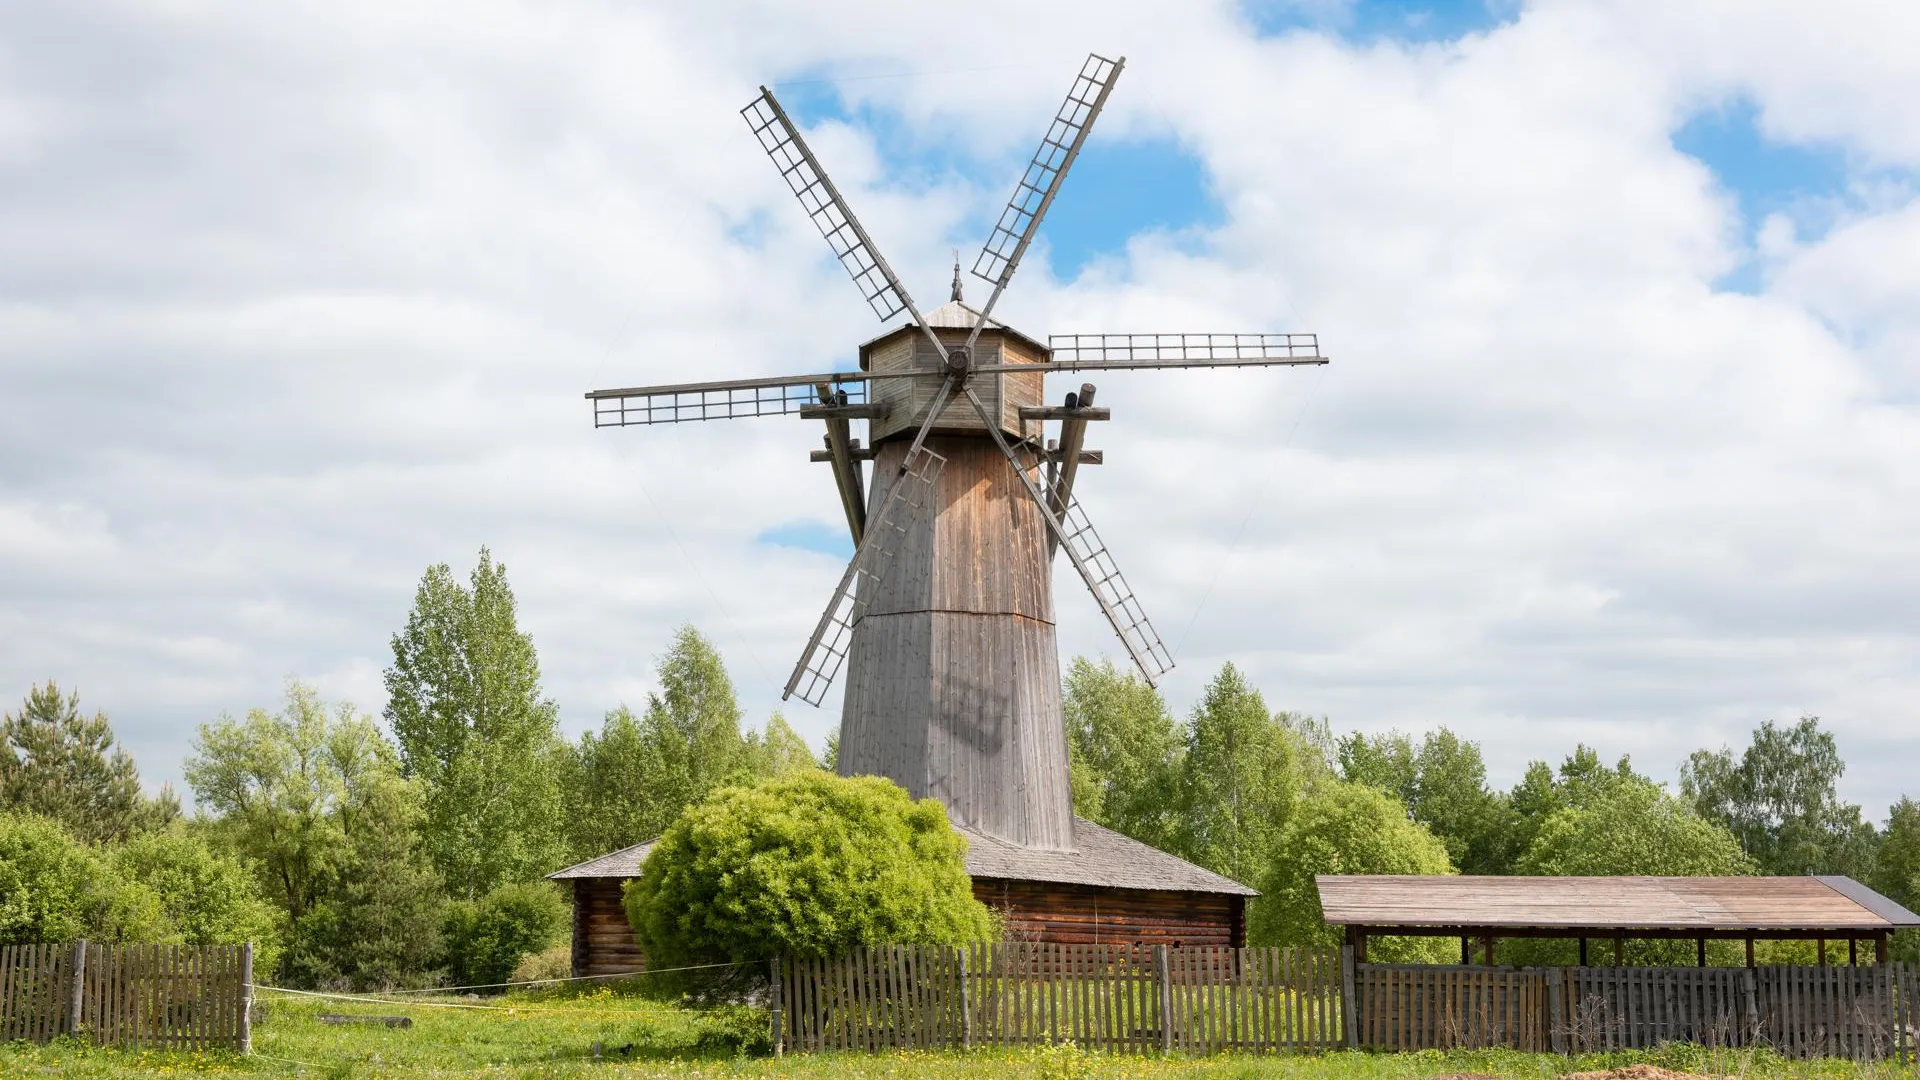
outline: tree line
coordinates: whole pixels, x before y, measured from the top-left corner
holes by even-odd
[[[262,969],[293,985],[354,988],[495,983],[514,976],[565,974],[566,904],[545,873],[660,835],[692,805],[749,779],[812,775],[823,763],[778,713],[749,730],[718,652],[692,627],[681,627],[657,662],[659,687],[637,711],[622,704],[576,741],[563,737],[503,566],[484,549],[464,582],[444,563],[424,573],[384,675],[389,701],[379,720],[293,681],[280,704],[202,724],[184,766],[196,810],[186,817],[170,791],[148,797],[104,715],[84,716],[76,694],[35,686],[0,730],[0,942],[72,939],[256,943]],[[1579,745],[1556,766],[1536,761],[1508,791],[1489,786],[1479,746],[1448,732],[1336,735],[1325,720],[1272,709],[1234,666],[1224,665],[1183,720],[1135,674],[1083,658],[1070,663],[1063,685],[1076,813],[1262,890],[1249,915],[1255,944],[1329,941],[1313,886],[1314,873],[1674,874],[1845,873],[1910,906],[1920,903],[1920,806],[1903,797],[1880,828],[1836,794],[1844,762],[1817,719],[1762,724],[1743,750],[1700,750],[1683,763],[1678,791]],[[1444,943],[1385,941],[1382,956],[1443,959]],[[1635,943],[1647,960],[1671,945]]]

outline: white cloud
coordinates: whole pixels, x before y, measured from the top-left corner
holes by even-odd
[[[1276,706],[1328,713],[1337,726],[1449,726],[1485,744],[1501,780],[1582,738],[1664,773],[1691,747],[1740,740],[1758,720],[1818,711],[1841,735],[1851,794],[1879,812],[1920,758],[1914,727],[1918,419],[1920,230],[1911,191],[1885,184],[1821,238],[1762,232],[1767,287],[1756,297],[1714,292],[1712,283],[1748,256],[1735,202],[1668,138],[1688,114],[1734,93],[1753,97],[1770,134],[1843,145],[1861,170],[1914,166],[1920,149],[1910,15],[1902,9],[1563,1],[1455,43],[1355,46],[1315,33],[1256,39],[1229,6],[989,4],[965,17],[869,4],[681,8],[421,6],[69,6],[0,16],[0,132],[23,133],[0,156],[0,395],[14,407],[0,437],[0,686],[56,677],[112,715],[153,778],[175,775],[194,722],[273,701],[290,674],[376,709],[387,645],[428,562],[468,567],[483,542],[507,563],[569,727],[643,695],[673,625],[691,620],[718,639],[755,714],[765,714],[840,569],[825,557],[753,541],[770,524],[838,515],[810,425],[793,419],[594,433],[580,392],[598,386],[838,367],[875,326],[735,114],[759,83],[832,74],[929,73],[840,84],[851,97],[1012,175],[1086,47],[1127,53],[1130,65],[1096,138],[1174,137],[1207,166],[1226,220],[1200,237],[1142,236],[1074,282],[1027,264],[1003,311],[1030,332],[1191,326],[1319,331],[1333,368],[1097,378],[1117,420],[1096,435],[1110,462],[1084,478],[1084,499],[1181,662],[1168,693],[1182,707],[1224,658],[1246,664]],[[900,186],[868,131],[828,125],[815,145],[921,299],[942,293],[959,222],[1005,196],[953,176]],[[1117,651],[1061,562],[1062,650]],[[818,739],[834,716],[799,707],[788,714]]]

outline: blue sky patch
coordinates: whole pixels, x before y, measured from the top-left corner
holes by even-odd
[[[1224,208],[1213,192],[1203,162],[1171,138],[1120,141],[1109,138],[1096,126],[1041,228],[1037,245],[1043,242],[1054,276],[1071,280],[1097,259],[1122,253],[1129,238],[1149,230],[1176,233],[1216,227],[1224,221]],[[800,79],[773,87],[786,110],[803,129],[831,119],[847,123],[871,135],[885,167],[884,185],[913,193],[958,177],[989,192],[989,201],[948,240],[962,251],[962,261],[969,266],[1018,180],[1026,158],[985,161],[960,154],[958,145],[935,130],[919,130],[894,113],[868,105],[850,107],[829,79]],[[1030,122],[1032,142],[1037,145],[1051,114],[1037,110]],[[1062,93],[1072,71],[1063,68]],[[835,163],[821,162],[831,175]]]
[[[1242,9],[1259,34],[1273,36],[1296,30],[1319,31],[1357,42],[1388,40],[1416,43],[1453,40],[1473,33],[1484,32],[1514,20],[1520,13],[1520,0],[1354,0],[1350,3],[1334,4],[1304,0],[1244,0]]]
[[[1831,144],[1791,144],[1771,140],[1761,131],[1757,104],[1743,96],[1695,115],[1675,132],[1671,141],[1677,150],[1702,162],[1713,172],[1720,186],[1737,200],[1742,241],[1751,248],[1761,224],[1771,215],[1781,213],[1793,220],[1801,240],[1819,239],[1832,225],[1849,191],[1849,172],[1845,151]],[[1757,292],[1762,285],[1757,261],[1751,258],[1716,284],[1730,291]]]
[[[853,553],[851,538],[844,524],[833,524],[811,519],[788,521],[769,528],[756,535],[756,542],[765,545],[791,548],[825,555],[842,560],[850,559]]]

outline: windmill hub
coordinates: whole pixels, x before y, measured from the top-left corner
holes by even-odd
[[[971,350],[965,346],[955,346],[948,349],[946,360],[946,370],[958,383],[963,384],[971,370],[972,365],[971,356]]]

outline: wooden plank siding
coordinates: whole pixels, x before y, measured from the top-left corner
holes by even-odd
[[[1244,943],[1245,898],[1235,894],[1129,889],[1035,881],[975,878],[972,886],[976,898],[1001,913],[1009,940],[1084,945],[1147,945],[1236,947]]]
[[[622,903],[622,889],[627,879],[611,878],[573,878],[573,932],[571,946],[572,974],[576,977],[602,976],[642,970],[647,965]]]
[[[1037,848],[1068,849],[1073,845],[1070,780],[1061,711],[1058,657],[1043,520],[996,446],[978,437],[930,437],[928,446],[946,457],[931,508],[911,522],[866,600],[866,614],[853,629],[846,669],[839,771],[842,775],[880,775],[894,780],[916,798],[935,797],[947,806],[952,823]],[[905,454],[903,443],[884,444],[876,460],[869,511],[876,513]]]

